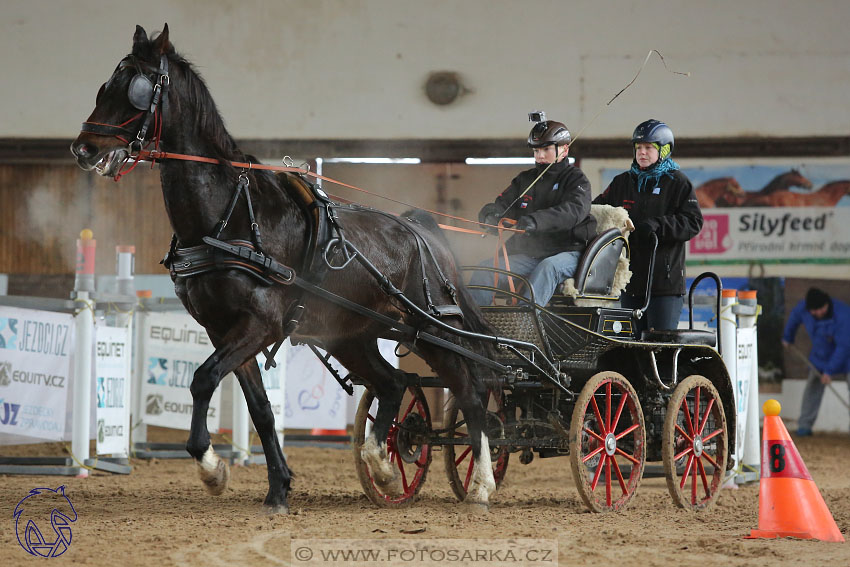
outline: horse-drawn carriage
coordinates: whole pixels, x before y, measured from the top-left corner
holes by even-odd
[[[500,350],[497,360],[511,368],[488,386],[486,426],[494,477],[498,485],[504,477],[511,454],[518,453],[521,464],[529,464],[536,453],[541,457],[569,456],[574,480],[583,501],[593,511],[619,510],[627,504],[637,489],[647,461],[662,461],[669,490],[677,506],[694,509],[706,508],[715,502],[726,472],[728,439],[734,438],[735,413],[727,420],[726,408],[734,409],[733,393],[727,371],[714,346],[718,343],[714,333],[691,328],[674,331],[645,331],[642,337],[634,336],[635,321],[643,311],[620,308],[617,295],[629,277],[618,283],[628,253],[627,230],[614,228],[600,232],[583,253],[575,277],[567,282],[570,294],[556,294],[545,308],[515,292],[529,283],[521,276],[497,268],[465,267],[507,275],[519,285],[508,290],[487,286],[496,296],[492,305],[482,307],[485,317],[500,335],[535,344],[544,357],[529,357],[510,347]],[[441,449],[451,489],[459,500],[465,499],[473,470],[470,442],[462,411],[453,397],[448,400],[442,425],[434,425],[423,388],[443,388],[440,378],[408,375],[408,395],[386,441],[401,482],[401,490],[388,494],[374,483],[359,451],[374,413],[374,397],[367,392],[360,403],[354,427],[354,457],[361,483],[369,499],[380,506],[403,506],[412,502],[423,485],[434,451]],[[699,281],[714,274],[704,274],[696,279],[689,295],[689,308],[693,311],[693,293]]]
[[[264,166],[242,152],[228,132],[201,77],[172,47],[167,26],[153,40],[137,25],[130,54],[123,58],[97,94],[96,106],[70,148],[80,167],[117,179],[142,158],[159,163],[162,192],[174,236],[164,264],[170,268],[177,295],[195,319],[205,327],[216,351],[196,370],[192,383],[193,409],[187,449],[197,463],[201,479],[212,494],[224,492],[230,471],[213,449],[205,420],[210,399],[224,375],[236,373],[266,457],[270,487],[263,504],[274,512],[287,512],[291,474],[277,439],[274,418],[254,355],[288,338],[323,348],[351,371],[350,379],[368,385],[355,424],[356,466],[369,499],[384,506],[410,504],[425,480],[434,447],[442,447],[454,493],[470,505],[485,506],[505,472],[510,454],[518,452],[522,463],[538,456],[569,455],[581,496],[593,510],[619,509],[633,496],[647,460],[663,460],[675,502],[694,509],[709,505],[716,497],[726,468],[728,439],[734,438],[732,391],[728,375],[709,334],[691,330],[634,335],[633,322],[641,313],[618,308],[610,290],[610,273],[626,243],[620,231],[606,232],[589,246],[574,282],[579,298],[559,298],[546,308],[510,295],[508,301],[479,310],[471,301],[443,237],[419,222],[364,207],[334,203],[291,168]],[[377,338],[391,338],[418,354],[436,372],[434,377],[415,376],[391,367],[378,352]],[[449,388],[453,396],[441,428],[433,425],[422,387]],[[586,300],[603,301],[603,307],[584,306]]]

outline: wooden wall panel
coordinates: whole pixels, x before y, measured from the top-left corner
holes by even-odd
[[[117,183],[82,170],[72,165],[54,165],[44,164],[10,165],[0,165],[0,273],[21,274],[74,274],[76,258],[76,241],[82,228],[91,228],[97,241],[96,269],[98,274],[112,274],[115,270],[115,245],[130,244],[136,246],[136,273],[166,273],[159,263],[170,242],[171,232],[162,200],[158,171],[141,166]]]

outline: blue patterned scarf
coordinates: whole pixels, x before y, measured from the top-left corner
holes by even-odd
[[[644,170],[640,169],[636,161],[632,162],[631,173],[637,177],[638,192],[642,192],[646,186],[648,181],[651,181],[651,187],[655,186],[663,175],[673,176],[673,172],[681,168],[673,159],[668,157]]]

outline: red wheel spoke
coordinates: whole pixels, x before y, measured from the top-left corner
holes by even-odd
[[[688,459],[688,461],[685,467],[685,470],[680,482],[680,489],[683,489],[690,473],[691,468],[693,464],[694,456],[695,455],[691,454]]]
[[[415,397],[413,397],[410,402],[407,408],[401,417],[400,422],[403,422],[404,420],[407,416],[412,410],[415,405],[416,405],[417,401]]]
[[[606,460],[608,455],[602,455],[601,459],[597,466],[593,479],[591,483],[591,489],[592,491],[596,489],[598,482],[600,476]]]
[[[624,495],[628,494],[628,490],[621,471],[619,465],[614,458],[610,460],[613,462],[613,467],[620,485],[622,491]]]
[[[700,393],[701,387],[697,385],[694,389],[694,412],[693,423],[696,427],[700,422],[699,413],[700,397]],[[694,431],[694,435],[698,434],[698,431]]]
[[[604,437],[601,436],[596,433],[585,427],[583,430],[585,432],[599,441],[604,444],[605,440]]]
[[[606,473],[606,505],[610,507],[612,503],[611,487],[612,483],[612,478],[611,464],[612,458],[608,458],[606,462],[607,462]],[[610,404],[609,409],[610,411]]]
[[[725,431],[721,428],[714,431],[708,435],[704,437],[703,438],[703,442],[705,442],[720,434],[724,432]]]
[[[689,432],[689,438],[692,438],[695,434],[695,429],[692,422],[690,414],[690,409],[687,403],[687,398],[682,403],[684,414],[686,424]]]
[[[675,428],[675,429],[689,441],[693,444],[693,437],[686,432],[677,424],[676,423]]]
[[[610,431],[615,432],[623,409],[626,403],[628,396],[624,394],[621,398],[619,405],[616,411],[615,415]]]
[[[701,434],[707,423],[712,408],[715,400],[712,397],[708,402],[705,411],[701,424],[700,423],[698,434]]]
[[[397,464],[401,474],[402,485],[405,493],[408,491],[410,485],[407,482],[407,476],[405,471],[404,464],[401,458],[400,453],[396,453],[396,457]]]
[[[697,461],[697,466],[702,482],[705,492],[706,497],[710,497],[711,493],[704,467],[701,460],[699,458]]]
[[[612,431],[611,422],[611,416],[612,386],[612,382],[608,381],[606,384],[606,423],[606,433]],[[610,466],[609,468],[609,477],[610,475]]]
[[[591,402],[593,407],[593,411],[599,427],[603,435],[607,433],[600,411],[596,402],[595,396],[591,398]]]
[[[688,448],[684,450],[680,453],[674,456],[673,458],[674,462],[677,461],[684,456],[693,452],[693,448],[692,447],[688,447]]]
[[[474,467],[474,457],[471,457],[470,460],[465,478],[463,484],[464,490],[467,491],[471,478]],[[471,451],[471,446],[470,449]]]
[[[698,458],[695,458],[695,462],[692,468],[691,496],[691,503],[696,505],[697,499],[697,485],[698,481],[697,472],[699,460]]]
[[[622,432],[614,437],[618,440],[622,438],[624,436],[639,428],[639,424],[634,424]]]
[[[620,449],[618,447],[615,451],[615,453],[620,455],[625,458],[629,460],[638,467],[640,465],[640,461],[635,457],[626,453]]]
[[[455,466],[459,465],[464,459],[472,450],[472,446],[468,446],[460,455],[459,457],[455,459]]]
[[[715,468],[716,469],[720,469],[720,467],[713,457],[706,452],[702,453],[702,457],[709,461]]]
[[[600,446],[582,458],[582,462],[584,463],[586,462],[604,450],[604,446]]]

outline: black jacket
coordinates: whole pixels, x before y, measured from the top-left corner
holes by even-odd
[[[583,250],[596,233],[596,220],[590,215],[591,193],[590,183],[581,170],[570,165],[566,159],[552,165],[527,193],[517,200],[518,196],[536,179],[542,169],[534,168],[522,172],[514,178],[508,188],[497,197],[495,204],[500,213],[510,207],[503,217],[517,220],[529,214],[536,222],[536,230],[529,234],[516,234],[507,241],[506,247],[509,254],[526,254],[540,259],[565,251]]]
[[[703,218],[690,180],[680,170],[672,171],[673,176],[663,175],[657,184],[648,184],[640,194],[637,189],[637,178],[630,170],[615,177],[607,189],[592,202],[596,204],[605,204],[624,207],[635,225],[645,221],[652,225],[659,240],[651,292],[652,296],[679,295],[685,294],[685,243],[699,233],[703,224]],[[630,269],[633,273],[625,293],[641,299],[645,296],[645,287],[651,248],[647,240],[641,241],[635,232],[629,238],[631,253]]]

